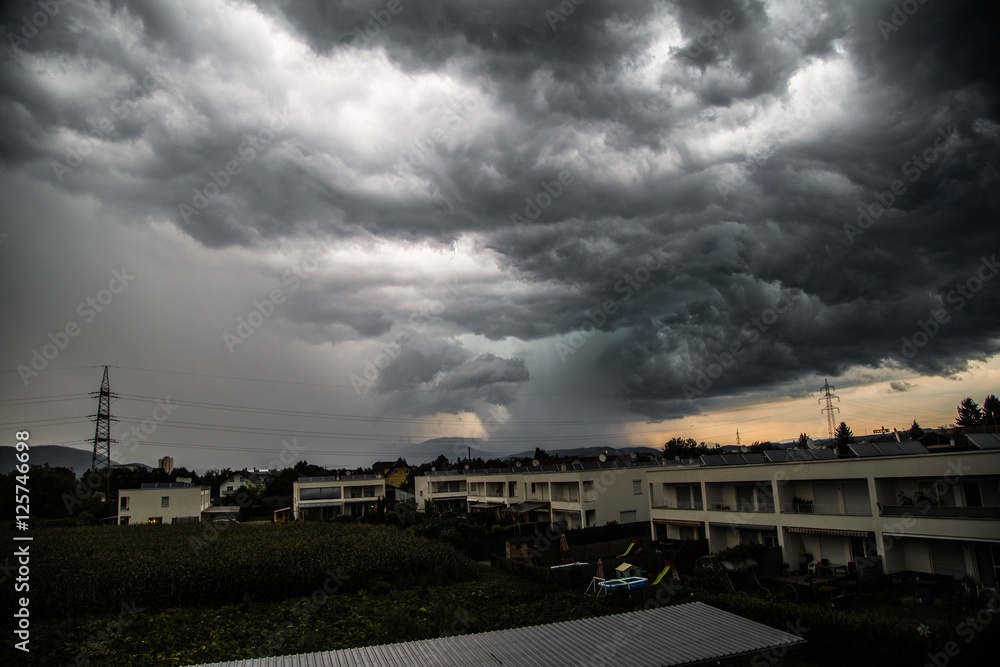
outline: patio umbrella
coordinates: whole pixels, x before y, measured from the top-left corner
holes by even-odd
[[[604,566],[603,562],[600,558],[597,563],[596,577],[600,579],[604,579]]]
[[[560,551],[564,553],[569,551],[569,547],[567,539],[565,534],[560,535]]]

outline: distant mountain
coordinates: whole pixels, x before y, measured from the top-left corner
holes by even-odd
[[[87,471],[90,467],[92,460],[92,451],[57,445],[42,446],[30,446],[30,465],[42,465],[47,464],[51,467],[61,467],[70,468],[78,476]],[[0,472],[5,474],[15,469],[17,463],[15,447],[5,446],[0,448]]]
[[[564,449],[545,449],[546,453],[552,457],[594,457],[604,453],[620,456],[626,455],[633,452],[638,453],[647,453],[657,455],[662,454],[662,449],[646,447],[618,448],[610,447],[593,446],[591,447],[583,447]],[[516,458],[526,458],[534,456],[535,450],[533,449],[510,455]]]
[[[517,458],[527,458],[534,455],[534,449],[512,454],[484,451],[483,447],[489,442],[480,438],[441,437],[406,446],[399,451],[399,456],[406,458],[412,466],[432,461],[442,454],[452,461],[467,457],[470,449],[473,458],[479,457],[484,459],[497,458],[504,459],[512,457]],[[593,457],[605,452],[614,455],[625,455],[630,452],[660,454],[662,450],[647,447],[619,448],[594,446],[563,449],[546,449],[547,454],[553,456]]]
[[[438,456],[442,454],[452,461],[467,457],[470,449],[473,457],[489,458],[494,455],[483,452],[482,447],[485,441],[478,438],[454,437],[440,437],[402,447],[398,452],[398,456],[405,458],[410,465],[418,465],[422,463],[434,461]]]

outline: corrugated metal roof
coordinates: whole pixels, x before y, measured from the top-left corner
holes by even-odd
[[[699,602],[566,622],[403,643],[299,655],[242,660],[201,666],[209,667],[354,667],[361,665],[411,667],[460,667],[510,665],[521,667],[549,667],[597,664],[618,664],[636,667],[668,667],[750,655],[761,651],[804,643],[802,638]]]

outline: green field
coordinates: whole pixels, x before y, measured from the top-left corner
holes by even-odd
[[[2,653],[17,660],[3,664],[72,665],[173,665],[325,650],[425,638],[587,617],[622,610],[574,592],[542,585],[474,563],[443,542],[408,535],[393,527],[344,524],[233,524],[211,536],[202,524],[39,530],[32,545],[31,582],[32,650],[27,659],[5,642]],[[9,609],[13,591],[8,582],[2,593]]]

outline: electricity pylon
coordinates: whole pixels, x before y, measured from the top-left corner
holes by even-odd
[[[834,437],[835,423],[834,412],[839,412],[840,408],[833,405],[834,397],[839,402],[840,398],[831,392],[836,388],[830,385],[825,378],[825,383],[821,390],[824,391],[824,396],[817,401],[821,403],[825,401],[826,405],[821,411],[821,413],[826,413],[828,423],[829,437],[832,442]]]

